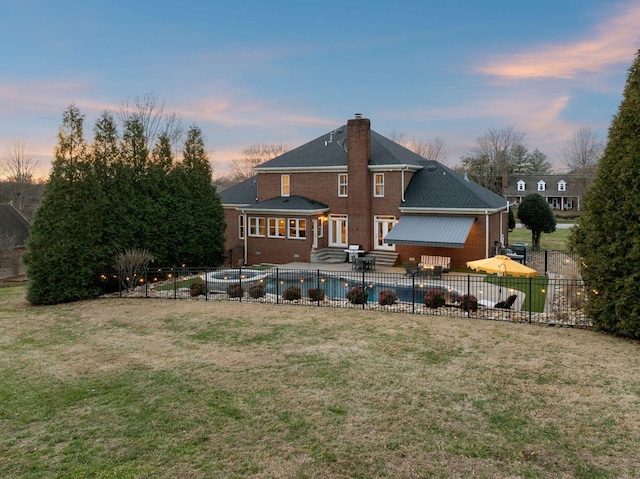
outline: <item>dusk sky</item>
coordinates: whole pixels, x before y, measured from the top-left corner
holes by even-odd
[[[606,140],[608,126],[620,103],[627,72],[640,45],[640,1],[589,0],[486,1],[346,1],[342,2],[266,1],[0,0],[0,155],[4,156],[12,139],[21,139],[45,176],[49,170],[63,111],[73,102],[86,115],[85,134],[91,141],[94,121],[106,108],[116,112],[123,102],[153,92],[169,112],[178,114],[185,124],[200,125],[211,153],[214,176],[227,173],[230,160],[240,158],[243,149],[254,143],[283,143],[292,149],[342,125],[357,112],[370,119],[373,129],[384,136],[393,131],[421,141],[442,137],[448,151],[448,166],[455,166],[483,132],[512,125],[527,135],[527,147],[545,152],[559,172],[563,167],[559,152],[579,127],[590,127]]]

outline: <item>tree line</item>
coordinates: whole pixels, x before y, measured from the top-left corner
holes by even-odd
[[[84,115],[72,104],[63,114],[52,168],[40,205],[33,218],[25,261],[30,282],[26,299],[35,304],[50,304],[93,297],[99,293],[102,273],[114,267],[118,255],[128,250],[147,250],[158,265],[214,265],[222,263],[224,249],[224,215],[218,194],[211,182],[212,171],[201,130],[195,124],[188,129],[178,158],[176,146],[171,141],[175,121],[149,115],[149,111],[137,108],[117,122],[112,113],[106,111],[95,122],[92,142],[86,141],[84,133]],[[152,138],[150,126],[155,129]]]

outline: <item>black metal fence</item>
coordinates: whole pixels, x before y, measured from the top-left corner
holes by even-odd
[[[586,295],[584,283],[578,279],[564,279],[541,276],[533,278],[519,278],[447,273],[441,279],[396,273],[384,273],[373,271],[334,271],[313,269],[187,268],[160,268],[147,270],[131,282],[137,286],[125,290],[116,272],[102,275],[106,295],[108,286],[119,285],[113,296],[286,304],[333,308],[347,308],[418,314],[456,316],[461,317],[589,328],[591,323],[584,313]]]

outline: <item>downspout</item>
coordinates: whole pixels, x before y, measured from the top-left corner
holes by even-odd
[[[408,166],[405,166],[405,168],[401,170],[401,192],[402,190],[401,198],[401,202],[404,203],[405,201],[405,171],[408,171]]]
[[[241,211],[243,215],[244,229],[243,254],[243,265],[246,265],[248,260],[248,231],[247,216],[245,210],[241,210]]]
[[[489,258],[489,215],[487,210],[485,210],[485,234],[486,252],[485,257]]]

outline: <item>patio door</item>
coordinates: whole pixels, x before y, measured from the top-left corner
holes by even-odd
[[[341,247],[346,248],[348,245],[348,237],[347,233],[348,229],[348,215],[329,215],[329,247]]]
[[[395,216],[374,216],[374,225],[375,247],[376,250],[380,250],[395,251],[395,245],[385,243],[384,239],[394,226],[395,222]]]

